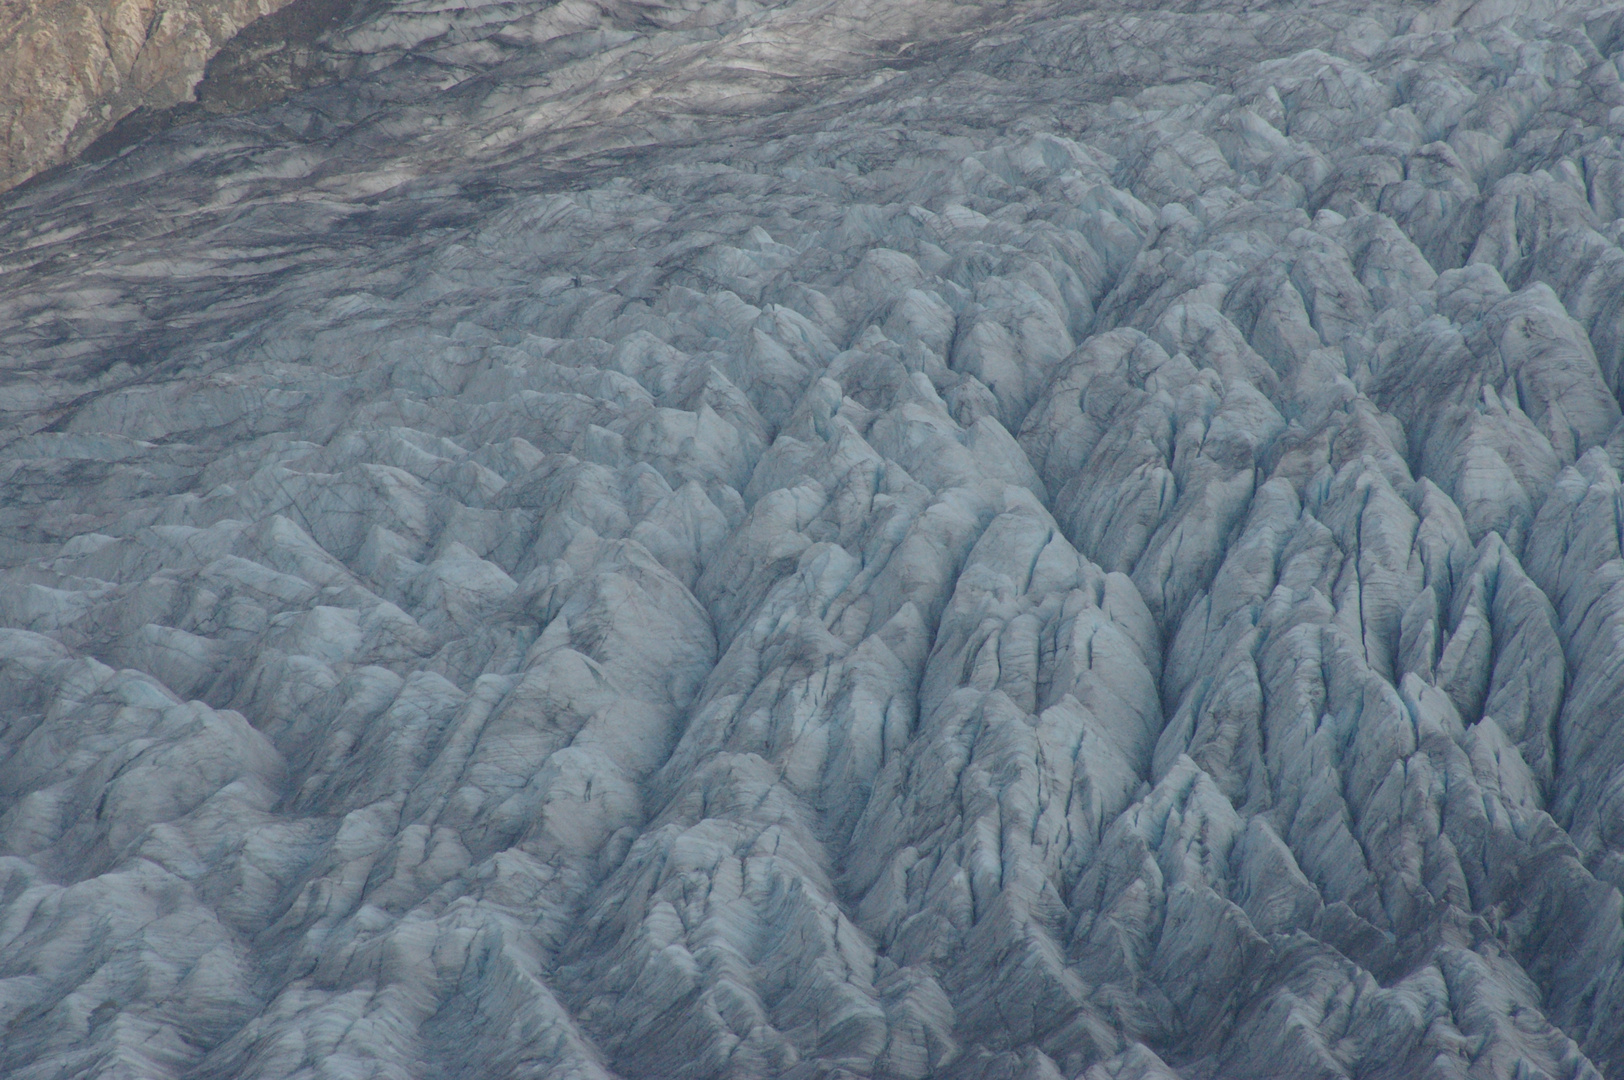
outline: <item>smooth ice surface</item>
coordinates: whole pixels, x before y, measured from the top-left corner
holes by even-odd
[[[1624,8],[1574,0],[959,4],[921,0],[395,1],[330,34],[355,76],[242,116],[193,125],[13,191],[0,210],[0,1074],[11,1080],[369,1078],[1043,1080],[1624,1078]]]

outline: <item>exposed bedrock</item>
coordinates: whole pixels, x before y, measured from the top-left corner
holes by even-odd
[[[194,88],[211,57],[244,26],[275,10],[287,0],[10,0],[0,8],[0,191],[81,153],[122,119],[138,110],[153,111],[194,100]]]

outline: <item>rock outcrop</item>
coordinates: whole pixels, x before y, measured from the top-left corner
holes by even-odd
[[[228,112],[268,102],[346,70],[343,57],[329,56],[322,47],[325,33],[339,30],[360,14],[359,0],[196,0],[10,0],[0,10],[0,192],[94,148],[92,156],[107,156],[147,133],[206,112]]]
[[[1219,1078],[1624,1078],[1624,9],[1597,3],[926,4],[910,0],[383,4],[324,40],[345,76],[252,111],[191,124],[37,182],[0,201],[0,665],[0,1073],[8,1077],[414,1077],[1215,1080]]]

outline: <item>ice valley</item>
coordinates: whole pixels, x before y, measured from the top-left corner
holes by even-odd
[[[1624,1079],[1624,7],[1576,0],[956,3],[921,0],[389,0],[321,37],[337,77],[251,111],[180,126],[0,195],[0,1074],[8,1078],[831,1080]]]

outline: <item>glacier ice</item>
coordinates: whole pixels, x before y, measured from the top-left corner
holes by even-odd
[[[326,35],[351,76],[239,115],[173,127],[112,157],[41,177],[0,200],[0,1076],[43,1078],[332,1078],[1217,1080],[1221,1078],[1624,1078],[1624,8],[1588,0],[1111,2],[392,0]]]

